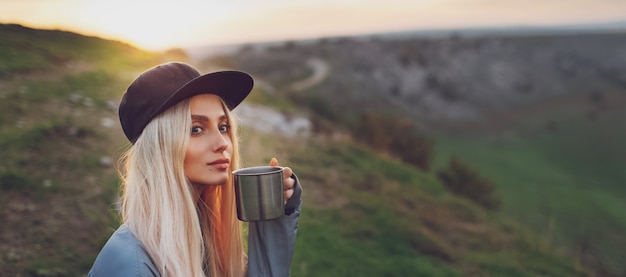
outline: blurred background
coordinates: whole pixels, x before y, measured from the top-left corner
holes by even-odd
[[[102,246],[120,223],[115,204],[119,186],[117,158],[129,147],[118,124],[117,105],[128,84],[143,70],[166,61],[187,61],[205,72],[226,69],[246,70],[256,78],[253,94],[235,111],[240,120],[244,166],[266,164],[272,156],[296,170],[306,191],[291,276],[626,276],[626,13],[622,0],[527,1],[457,0],[433,1],[280,1],[168,1],[0,0],[0,276],[85,276]]]

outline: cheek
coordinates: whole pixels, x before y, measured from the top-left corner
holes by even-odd
[[[198,154],[201,152],[197,150],[195,145],[190,143],[186,151],[184,161],[184,165],[185,169],[192,167],[197,163],[199,159]]]

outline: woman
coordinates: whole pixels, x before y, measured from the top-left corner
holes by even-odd
[[[301,188],[291,169],[285,166],[284,177],[285,215],[275,220],[254,222],[249,223],[247,258],[243,250],[241,223],[237,221],[232,171],[240,168],[236,124],[230,112],[249,94],[253,85],[252,78],[246,73],[235,71],[224,71],[201,75],[195,68],[183,63],[168,63],[147,70],[130,84],[120,103],[119,112],[122,129],[132,145],[124,157],[126,166],[123,178],[122,215],[123,223],[104,246],[90,271],[88,276],[288,276],[294,248],[300,209]],[[273,158],[269,165],[279,165]]]

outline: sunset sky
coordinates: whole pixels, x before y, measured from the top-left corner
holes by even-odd
[[[17,23],[36,28],[62,29],[105,38],[125,41],[147,50],[162,50],[173,47],[179,47],[297,39],[406,30],[460,28],[499,26],[529,26],[626,21],[626,0],[395,0],[220,0],[178,0],[174,1],[154,0],[0,0],[0,23]]]

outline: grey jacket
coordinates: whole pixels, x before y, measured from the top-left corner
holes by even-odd
[[[285,207],[285,215],[275,220],[253,222],[249,222],[248,243],[248,277],[277,277],[288,276],[294,251],[301,206],[301,195],[302,189],[295,175],[291,177],[296,179],[294,194]],[[108,240],[98,255],[88,275],[90,277],[131,276],[135,277],[144,276],[162,276],[139,241],[125,225],[121,225]]]

